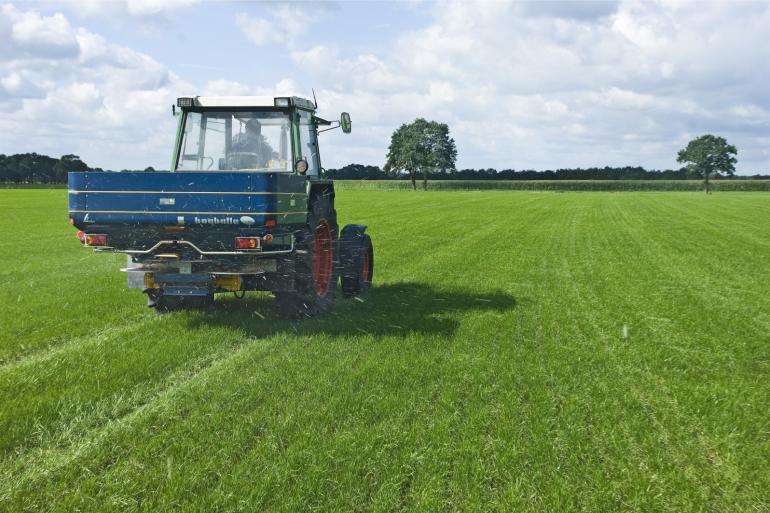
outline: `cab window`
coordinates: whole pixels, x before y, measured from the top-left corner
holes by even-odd
[[[187,112],[176,170],[203,171],[209,170],[291,172],[293,168],[289,141],[290,125],[288,113],[276,112],[205,111],[203,112]]]

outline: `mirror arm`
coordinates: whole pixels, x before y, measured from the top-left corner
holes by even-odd
[[[333,123],[336,123],[336,126],[332,126],[332,127],[317,131],[319,134],[323,132],[340,128],[341,125],[339,121],[333,121]]]

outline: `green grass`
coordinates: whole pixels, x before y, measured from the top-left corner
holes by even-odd
[[[92,253],[80,247],[66,219],[66,192],[61,190],[2,190],[0,202],[0,511],[287,511],[672,511],[766,511],[770,510],[770,197],[765,193],[549,193],[504,191],[423,193],[341,190],[336,203],[341,222],[366,222],[374,241],[377,264],[374,289],[362,300],[341,300],[333,315],[296,323],[275,318],[269,296],[251,293],[244,301],[222,296],[213,311],[154,315],[138,291],[125,289],[124,257]]]

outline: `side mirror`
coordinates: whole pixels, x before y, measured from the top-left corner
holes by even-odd
[[[347,134],[351,132],[351,119],[349,114],[350,113],[345,112],[341,113],[340,125],[341,127],[343,132]]]
[[[295,171],[300,174],[303,175],[307,173],[308,169],[308,164],[307,160],[301,159],[303,160],[298,160],[295,164]]]

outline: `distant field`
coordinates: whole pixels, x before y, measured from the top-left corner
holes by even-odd
[[[135,511],[345,511],[607,512],[770,511],[770,196],[765,193],[565,193],[504,191],[423,193],[343,190],[336,203],[341,222],[368,223],[376,251],[375,287],[363,301],[344,300],[329,317],[297,322],[276,319],[269,296],[220,297],[212,311],[157,315],[146,308],[141,293],[125,289],[124,257],[93,254],[79,246],[66,217],[65,190],[0,190],[0,512]]]
[[[511,190],[534,191],[703,191],[703,180],[431,180],[428,185],[428,190]],[[407,180],[338,180],[339,188],[374,190],[411,189],[411,182]],[[715,191],[770,191],[770,180],[713,180],[710,188]],[[417,187],[422,188],[421,181]]]

